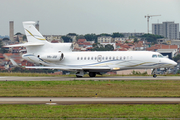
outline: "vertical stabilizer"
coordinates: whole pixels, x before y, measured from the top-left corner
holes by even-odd
[[[35,42],[36,43],[41,42],[45,42],[46,40],[41,34],[35,27],[35,22],[33,21],[25,21],[27,22],[23,22],[23,25],[27,39],[28,42]]]

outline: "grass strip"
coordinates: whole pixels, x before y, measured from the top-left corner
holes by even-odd
[[[93,97],[97,94],[98,97],[180,97],[180,81],[172,80],[167,81],[157,80],[152,80],[154,81],[148,80],[133,80],[131,81],[0,81],[0,96],[3,97]]]
[[[180,105],[178,104],[164,104],[160,105],[154,104],[131,105],[121,105],[101,104],[91,104],[89,105],[58,105],[54,106],[46,105],[0,105],[0,118],[180,118]]]

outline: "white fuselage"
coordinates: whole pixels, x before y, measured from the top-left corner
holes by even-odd
[[[75,71],[77,69],[75,68],[90,67],[97,67],[97,70],[91,69],[90,70],[86,69],[84,70],[90,72],[112,71],[128,69],[147,69],[158,68],[162,67],[165,68],[174,66],[176,63],[173,61],[167,58],[162,57],[162,55],[156,52],[142,51],[117,51],[97,52],[92,52],[88,51],[84,52],[69,52],[71,51],[66,52],[64,51],[63,53],[64,57],[61,61],[59,60],[52,60],[56,58],[54,53],[50,52],[42,53],[31,54],[27,56],[23,54],[23,58],[29,61],[34,62],[37,64],[46,65],[44,66],[65,67],[74,68]],[[42,59],[41,56],[48,56],[52,59]],[[109,67],[110,69],[111,70],[106,70],[102,69],[101,71],[101,67]],[[39,57],[36,56],[40,55],[39,56]],[[155,55],[155,57],[152,56]]]

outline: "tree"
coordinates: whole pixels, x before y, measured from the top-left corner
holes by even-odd
[[[141,36],[139,36],[146,39],[147,41],[153,43],[151,44],[156,44],[157,43],[157,39],[164,38],[163,36],[151,34],[145,34]]]
[[[2,39],[3,41],[7,40],[11,40],[10,39],[6,37]]]
[[[173,60],[177,62],[179,59],[180,61],[180,54],[179,54],[171,59],[173,59]]]
[[[84,39],[86,38],[82,35],[78,35],[76,38],[76,40],[80,39]]]
[[[19,32],[18,32],[14,35],[23,35]]]
[[[129,43],[126,39],[125,43]]]
[[[113,33],[112,36],[113,38],[118,37],[124,37],[124,35],[117,32],[115,33]]]
[[[113,45],[107,44],[106,46],[105,44],[106,51],[113,51],[114,49]]]
[[[72,39],[69,37],[65,36],[61,36],[61,37],[64,41],[65,42],[72,42]]]
[[[67,36],[77,36],[77,34],[75,33],[68,33]]]
[[[0,53],[7,53],[8,52],[3,46],[2,40],[0,40]]]
[[[88,41],[95,41],[96,44],[97,40],[97,35],[95,34],[87,34],[83,36],[85,37],[84,38]]]
[[[27,39],[26,35],[23,35],[23,41],[27,41]]]
[[[90,50],[93,51],[110,51],[114,50],[114,49],[113,45],[108,44],[104,46],[106,47],[103,47],[103,45],[99,43],[95,43],[94,45],[93,43],[93,49]]]
[[[19,43],[19,37],[17,35],[16,41]]]
[[[136,38],[134,38],[134,43],[137,43],[138,41],[138,39]]]
[[[103,33],[99,35],[97,36],[111,36],[111,34]]]

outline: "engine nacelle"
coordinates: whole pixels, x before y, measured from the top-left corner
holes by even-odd
[[[64,54],[62,53],[55,53],[57,54],[52,53],[52,55],[50,52],[49,54],[39,55],[38,56],[39,58],[44,60],[56,62],[61,61],[64,59]]]

